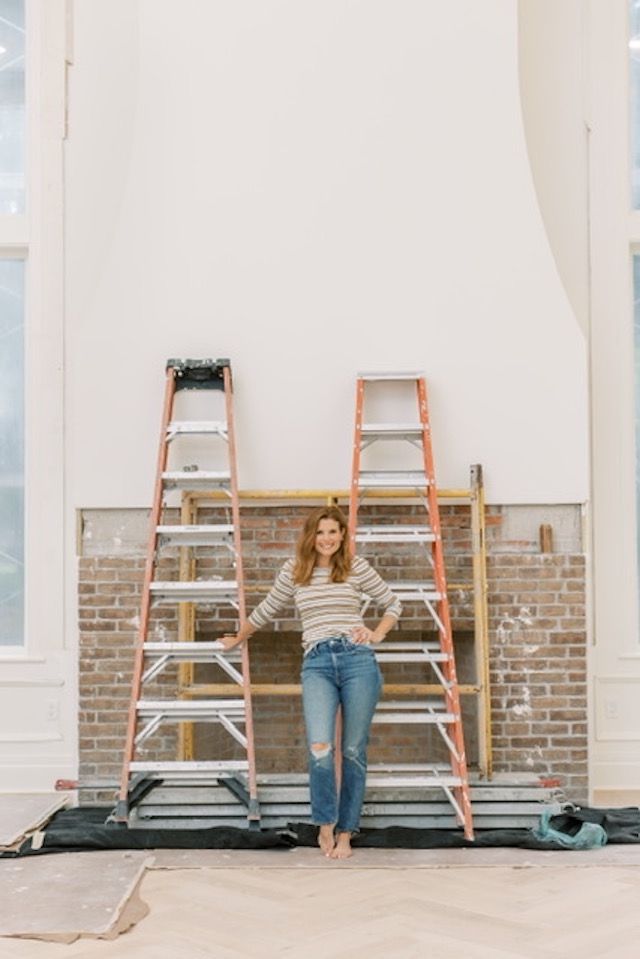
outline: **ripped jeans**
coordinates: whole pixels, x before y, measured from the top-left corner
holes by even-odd
[[[309,782],[313,823],[319,825],[336,823],[337,832],[357,832],[359,825],[366,781],[369,729],[382,687],[382,675],[371,646],[355,644],[346,637],[336,637],[319,642],[304,657],[302,669],[302,694],[309,758]],[[335,731],[338,706],[342,706],[342,781],[338,798],[335,770]]]

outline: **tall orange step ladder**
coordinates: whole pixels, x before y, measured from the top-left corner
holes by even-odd
[[[150,608],[161,605],[182,609],[232,609],[242,623],[246,616],[242,557],[231,366],[228,360],[172,360],[168,362],[153,504],[151,515],[126,738],[119,795],[111,821],[128,822],[131,810],[157,783],[184,785],[213,781],[223,784],[246,805],[249,826],[258,825],[260,817],[257,793],[248,644],[228,653],[218,641],[149,641]],[[189,724],[218,723],[246,752],[245,759],[211,760],[148,758],[154,751],[154,734],[167,723]],[[143,698],[144,686],[164,673],[164,689],[176,663],[180,668],[197,663],[215,663],[230,679],[230,695],[198,700],[179,698],[178,680],[173,699]],[[230,513],[226,524],[168,525],[161,522],[168,494],[174,490],[185,492],[222,490],[228,498]],[[165,547],[192,551],[204,559],[231,553],[231,578],[219,576],[207,579],[197,576],[198,559],[180,567],[194,570],[190,580],[165,580],[157,578],[160,555]],[[176,395],[197,390],[223,394],[222,408],[218,420],[175,420]],[[216,469],[189,464],[178,466],[194,443],[198,445],[197,455],[214,462]],[[182,398],[183,406],[206,403],[207,412],[216,405],[213,393]]]
[[[449,764],[387,764],[371,767],[368,782],[372,786],[440,788],[444,791],[467,838],[473,840],[473,827],[459,693],[456,672],[428,409],[425,377],[419,372],[360,373],[357,380],[355,428],[349,518],[349,530],[352,553],[366,545],[415,544],[420,552],[420,566],[424,565],[424,577],[412,582],[393,582],[389,585],[404,603],[423,603],[436,627],[437,639],[432,641],[401,641],[392,632],[375,650],[379,663],[417,663],[431,670],[443,694],[423,700],[381,701],[372,723],[430,725],[436,729],[445,743]],[[425,522],[366,526],[358,523],[358,509],[363,496],[383,497],[390,490],[406,491],[409,502],[418,496],[425,508]],[[365,394],[386,412],[402,398],[406,406],[406,390],[414,387],[417,417],[409,422],[364,422]],[[385,443],[386,451],[377,447],[383,468],[363,468],[363,454],[371,445]],[[398,455],[397,444],[408,444],[418,449],[410,457]],[[389,442],[396,444],[396,453],[390,453]],[[400,458],[407,469],[397,469]]]

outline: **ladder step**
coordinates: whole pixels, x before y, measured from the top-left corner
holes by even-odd
[[[181,470],[162,472],[163,486],[168,489],[195,490],[225,488],[229,486],[230,480],[230,473],[226,471]]]
[[[378,703],[377,709],[384,710],[426,711],[445,714],[448,712],[443,706],[439,698],[431,696],[425,699],[409,700],[383,700]]]
[[[425,702],[394,701],[396,702],[383,702],[379,704],[373,719],[374,724],[453,724],[459,721],[459,715],[440,709],[425,709]]]
[[[231,761],[161,761],[157,762],[147,761],[133,761],[130,765],[131,772],[138,773],[145,772],[161,774],[165,778],[170,778],[184,779],[202,777],[219,777],[226,773],[248,772],[249,765],[247,760],[233,760]]]
[[[220,641],[203,642],[148,642],[144,644],[145,655],[149,658],[157,658],[168,656],[175,661],[194,662],[214,662],[222,653],[227,661],[241,661],[242,655],[237,649],[226,653]]]
[[[416,380],[424,377],[424,371],[401,371],[397,372],[391,371],[370,371],[365,372],[361,372],[357,374],[358,379],[367,381],[386,380]]]
[[[404,471],[389,470],[385,471],[360,471],[357,481],[359,487],[372,488],[386,488],[393,489],[408,488],[412,489],[419,488],[425,488],[430,484],[423,471]]]
[[[237,581],[211,580],[194,582],[178,581],[171,581],[167,582],[155,581],[150,584],[150,593],[156,603],[191,602],[214,603],[234,603],[238,595]]]
[[[220,421],[173,421],[167,425],[167,440],[170,441],[176,436],[181,435],[219,435],[226,439],[227,435],[227,423]]]
[[[158,546],[214,546],[218,545],[233,546],[233,535],[234,529],[233,525],[162,525],[157,527],[158,541]]]
[[[363,526],[358,528],[355,538],[358,543],[412,543],[435,542],[436,536],[428,526],[399,526],[383,525],[381,526]]]
[[[426,663],[444,663],[450,661],[450,655],[442,651],[435,652],[427,650],[421,651],[408,651],[404,652],[393,648],[395,644],[389,643],[390,648],[386,649],[379,646],[373,646],[376,658],[379,662],[386,663],[408,663],[412,662],[425,664]],[[381,645],[385,646],[386,642]]]
[[[203,801],[196,804],[187,804],[178,797],[173,803],[156,799],[158,793],[173,788],[169,786],[156,786],[151,795],[138,806],[140,817],[147,820],[159,817],[174,817],[179,821],[191,815],[199,818],[210,817],[214,820],[231,815],[244,815],[244,806],[228,792],[225,803],[216,798],[207,803]],[[381,799],[373,800],[367,796],[362,812],[363,818],[378,815],[396,816],[395,825],[402,825],[404,816],[408,814],[418,815],[447,816],[451,814],[451,807],[444,796],[439,802],[410,793],[408,799],[400,802],[396,797],[383,794]],[[274,801],[265,798],[264,790],[260,790],[262,817],[295,815],[306,818],[310,813],[309,797],[301,801],[287,802],[277,797]],[[488,817],[501,815],[510,810],[506,803],[474,803],[475,810]],[[541,810],[541,801],[517,804],[517,812],[521,815],[529,815],[537,819]],[[544,804],[555,816],[563,811],[563,805],[558,802]]]
[[[361,425],[361,436],[368,438],[383,439],[397,439],[414,438],[423,434],[423,426],[419,423],[373,423]]]
[[[410,775],[398,773],[385,774],[374,774],[367,775],[367,787],[412,787],[421,788],[439,786],[444,786],[453,788],[463,785],[463,780],[459,777],[444,773],[436,773],[428,775],[418,773]]]
[[[438,601],[442,599],[442,595],[435,587],[432,582],[391,582],[389,585],[393,592],[402,599],[407,600],[421,600]]]
[[[236,718],[244,716],[245,704],[243,699],[213,700],[139,700],[136,707],[139,715],[155,715],[160,714],[178,719],[184,719],[208,717],[214,717],[222,713],[226,716],[232,715]]]
[[[424,641],[417,640],[413,641],[397,641],[389,637],[382,642],[373,646],[375,651],[387,649],[402,652],[420,651],[433,656],[438,656],[443,655],[440,645],[436,640]]]
[[[396,763],[398,762],[386,763],[382,762],[368,765],[369,770],[375,773],[393,773],[431,775],[446,775],[451,772],[450,767],[447,763],[443,762],[433,763]]]
[[[213,808],[241,801],[232,798],[225,790],[214,785],[210,789],[201,783],[184,789],[173,784],[158,786],[154,793],[144,798],[140,803],[146,814],[150,807],[172,807],[176,809],[187,806],[194,808],[206,806]],[[421,790],[421,797],[413,796],[410,789],[398,789],[392,800],[383,789],[373,789],[367,784],[365,799],[367,806],[382,803],[420,802],[433,808],[442,804],[442,812],[448,812],[450,808],[438,787]],[[263,785],[258,776],[258,786],[262,809],[268,804],[291,807],[309,803],[309,790],[307,785],[295,788],[277,787],[270,788]],[[501,794],[488,795],[486,790],[479,792],[470,785],[470,793],[473,804],[480,806],[485,813],[504,811],[516,803],[506,801]],[[550,803],[539,787],[535,796],[532,790],[515,798],[520,811],[540,809],[541,802]]]

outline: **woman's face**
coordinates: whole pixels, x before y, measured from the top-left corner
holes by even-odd
[[[336,520],[330,519],[321,519],[318,524],[315,540],[315,547],[318,558],[328,560],[338,551],[342,543],[345,531],[341,529],[339,524]]]

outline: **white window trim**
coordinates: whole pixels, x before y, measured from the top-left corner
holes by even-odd
[[[0,745],[0,791],[52,790],[57,778],[74,778],[77,770],[77,740],[76,643],[65,632],[65,540],[64,463],[64,170],[63,157],[66,120],[66,66],[69,59],[69,3],[65,0],[26,0],[27,200],[25,216],[0,216],[0,256],[24,258],[25,262],[25,645],[0,648],[0,724],[4,732]]]
[[[632,261],[635,246],[640,242],[640,213],[631,211],[628,42],[629,30],[628,0],[586,0],[589,17],[589,64],[591,329],[590,333],[593,457],[592,465],[593,541],[593,642],[589,657],[591,717],[590,728],[590,780],[592,790],[640,789],[640,733],[635,719],[640,685],[639,606],[637,570],[635,435],[635,392]]]

